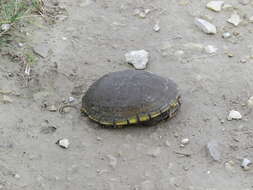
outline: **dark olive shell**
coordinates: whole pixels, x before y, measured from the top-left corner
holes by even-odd
[[[92,84],[82,99],[82,111],[86,113],[89,118],[103,125],[111,125],[118,126],[134,124],[150,121],[162,115],[168,118],[173,117],[180,106],[179,94],[176,83],[169,79],[166,79],[146,71],[134,70],[127,70],[110,73],[105,75]]]

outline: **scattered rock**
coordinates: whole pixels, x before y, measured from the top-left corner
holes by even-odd
[[[20,179],[22,177],[18,174],[14,174],[13,177],[17,179]]]
[[[147,154],[150,156],[155,157],[157,157],[161,152],[161,148],[159,147],[155,147],[157,148],[153,148],[149,149]]]
[[[228,121],[234,120],[238,120],[242,119],[242,115],[237,111],[233,110],[231,110],[227,118]]]
[[[117,158],[111,155],[107,155],[107,156],[109,160],[109,164],[114,170],[116,168],[117,162]]]
[[[165,143],[166,146],[169,147],[171,146],[170,142],[167,140]]]
[[[211,10],[216,12],[220,12],[224,3],[224,1],[209,1],[211,2],[207,3],[206,7]]]
[[[75,98],[73,97],[69,97],[68,100],[69,103],[73,103],[75,100]]]
[[[248,107],[253,108],[253,96],[251,96],[248,101]]]
[[[223,38],[226,39],[230,38],[231,37],[231,33],[227,32],[224,32],[222,35]]]
[[[57,107],[54,105],[52,105],[48,107],[48,111],[52,112],[56,112],[57,111]]]
[[[242,160],[241,167],[244,169],[242,170],[248,171],[250,168],[250,166],[252,163],[249,159],[245,158]]]
[[[135,9],[134,14],[135,16],[139,16],[141,18],[146,18],[146,16],[151,10],[150,9],[146,9],[143,11],[139,9]]]
[[[149,54],[147,51],[143,50],[138,50],[136,51],[132,51],[125,54],[126,62],[132,64],[135,68],[136,69],[138,70],[145,69],[148,62]]]
[[[3,95],[3,97],[2,101],[4,104],[8,104],[13,102],[13,101],[9,96],[5,95]]]
[[[240,24],[241,20],[239,15],[235,12],[235,14],[234,12],[231,16],[227,21],[229,23],[235,25],[233,26],[238,26]]]
[[[221,159],[221,154],[219,149],[220,149],[219,143],[218,142],[213,140],[213,141],[208,142],[207,147],[208,152],[210,156],[211,156],[214,161],[220,161]]]
[[[156,189],[154,183],[149,180],[147,180],[141,183],[141,190],[152,190]]]
[[[69,147],[70,143],[68,139],[64,138],[59,140],[58,139],[57,144],[61,147],[67,149]]]
[[[155,32],[159,32],[160,31],[160,27],[159,24],[155,24],[153,28],[153,29]]]
[[[203,19],[199,18],[195,18],[195,22],[196,26],[198,26],[201,30],[207,34],[215,34],[217,33],[216,26],[215,26],[207,21]]]
[[[11,25],[9,24],[2,24],[1,26],[1,30],[5,32],[7,32],[11,27]]]
[[[186,145],[190,143],[190,140],[187,138],[185,138],[181,140],[181,145],[185,146]]]
[[[204,49],[206,53],[211,54],[215,54],[217,51],[219,49],[211,45],[207,45]]]
[[[42,44],[38,44],[37,46],[33,47],[33,49],[34,53],[35,53],[43,58],[46,58],[48,56],[49,52],[49,48],[48,44],[44,43],[40,43]]]

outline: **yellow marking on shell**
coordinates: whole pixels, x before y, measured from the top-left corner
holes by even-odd
[[[162,110],[159,110],[163,113],[169,110],[170,108],[170,106],[167,107]]]
[[[141,115],[143,116],[139,116],[140,121],[146,121],[150,119],[148,115]]]
[[[130,124],[136,124],[138,121],[137,117],[133,117],[128,120]]]
[[[129,123],[126,121],[119,121],[115,122],[115,125],[119,126],[122,125],[127,125]]]
[[[153,118],[154,118],[160,115],[160,112],[155,112],[150,114],[152,119]]]
[[[100,124],[105,125],[111,125],[112,127],[113,123],[109,122],[99,121]]]
[[[80,111],[83,113],[87,113],[85,108],[81,108]]]

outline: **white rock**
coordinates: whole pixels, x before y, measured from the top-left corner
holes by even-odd
[[[5,32],[9,30],[11,27],[11,25],[9,24],[2,24],[1,26],[1,30]]]
[[[242,169],[246,171],[250,169],[250,166],[252,163],[249,159],[245,158],[243,158],[241,165],[242,168],[244,168]]]
[[[211,2],[207,3],[206,7],[211,10],[216,12],[220,12],[224,3],[224,1],[209,1]]]
[[[233,26],[238,26],[240,24],[241,20],[240,16],[235,12],[236,13],[233,13],[229,19],[226,21],[229,23],[235,25]]]
[[[211,54],[215,54],[217,51],[219,49],[211,45],[207,45],[204,49],[206,53]]]
[[[249,159],[245,158],[242,160],[241,167],[246,171],[250,169],[249,165],[250,166],[252,163]]]
[[[58,141],[58,145],[63,148],[67,149],[69,147],[70,143],[68,139],[64,138],[65,139],[61,139]]]
[[[223,38],[226,39],[231,37],[231,33],[227,32],[224,32],[222,35]]]
[[[204,32],[208,34],[215,34],[217,33],[216,26],[215,26],[207,21],[203,19],[199,18],[195,18],[195,22],[196,26],[197,26]]]
[[[181,140],[181,144],[184,145],[185,145],[189,144],[190,140],[187,138],[185,138]]]
[[[148,62],[149,54],[147,51],[143,50],[138,50],[136,51],[132,51],[125,54],[125,56],[126,62],[131,64],[136,68],[134,69],[142,70],[140,69],[145,69]]]
[[[253,96],[249,98],[248,103],[248,107],[253,108]]]
[[[155,24],[153,28],[153,29],[155,32],[159,32],[160,31],[160,27],[159,24]]]
[[[231,110],[227,118],[227,120],[231,121],[232,120],[238,120],[242,119],[242,118],[241,114],[237,111],[233,110]]]
[[[75,98],[73,97],[69,97],[68,100],[69,103],[71,103],[75,101]]]

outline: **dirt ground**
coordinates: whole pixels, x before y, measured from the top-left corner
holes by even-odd
[[[253,189],[253,170],[244,171],[240,166],[242,157],[253,161],[253,125],[252,115],[247,106],[247,101],[253,94],[253,60],[251,56],[253,24],[246,19],[252,16],[253,1],[224,1],[233,5],[234,10],[223,10],[217,13],[205,8],[207,0],[190,1],[184,0],[117,0],[59,0],[59,6],[65,7],[69,17],[53,25],[29,28],[30,40],[26,43],[44,52],[44,57],[40,57],[38,63],[31,67],[31,80],[27,83],[22,66],[10,60],[8,56],[2,56],[0,75],[1,94],[10,97],[12,102],[0,105],[0,189],[9,190],[61,190],[65,189],[80,190],[167,190],[171,189],[190,190],[248,190]],[[134,68],[125,62],[124,54],[129,51],[143,49],[150,53],[150,59],[146,70],[174,80],[179,86],[182,96],[182,107],[177,116],[171,120],[152,127],[133,127],[121,129],[104,129],[80,115],[81,98],[83,94],[94,81],[108,72]],[[204,18],[217,26],[217,35],[207,35],[194,24],[194,17]],[[74,105],[79,109],[66,108],[63,113],[48,111],[47,107],[54,105],[58,108],[69,97],[75,97]],[[220,161],[214,161],[208,153],[206,146],[209,141],[217,141],[221,157]],[[243,21],[236,27],[226,22],[235,9],[241,17]],[[226,121],[229,110],[238,110],[242,115],[242,121]],[[70,144],[68,149],[61,148],[55,143],[62,138],[69,138]],[[207,54],[202,48],[208,45],[212,45],[219,49],[214,55]],[[137,8],[142,11],[151,9],[144,19],[135,14]],[[226,30],[232,34],[231,38],[225,39],[221,36]],[[187,137],[191,142],[183,147],[180,141]],[[153,26],[158,22],[161,30],[155,33]],[[185,153],[189,156],[184,156],[177,153]]]

